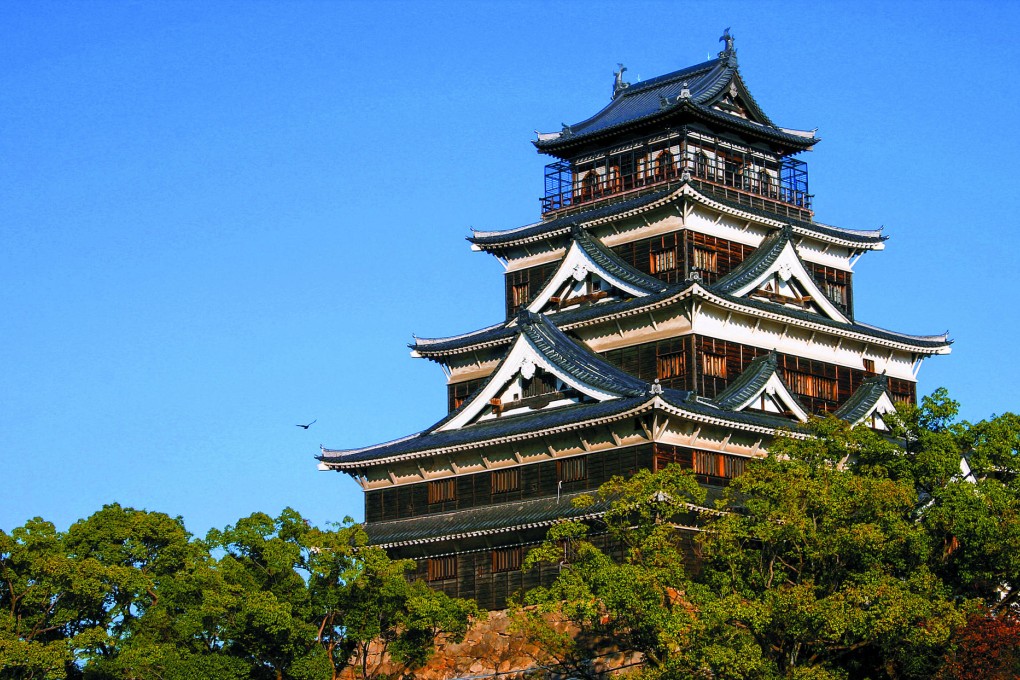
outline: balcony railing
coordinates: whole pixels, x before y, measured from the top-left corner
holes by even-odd
[[[657,156],[650,154],[638,162],[631,161],[625,165],[636,169],[630,172],[621,172],[620,165],[613,164],[613,158],[575,168],[566,160],[547,165],[545,173],[545,194],[541,200],[543,215],[610,198],[622,198],[672,183],[678,183],[685,173],[705,188],[725,198],[747,206],[802,219],[810,219],[812,195],[807,192],[807,164],[791,157],[767,164],[738,163],[727,157],[713,157],[700,153],[686,153],[678,160],[666,151],[660,150]]]

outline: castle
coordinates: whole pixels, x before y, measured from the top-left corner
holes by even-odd
[[[445,338],[415,338],[411,354],[441,364],[448,379],[447,414],[427,430],[393,441],[357,449],[322,449],[319,467],[349,474],[364,488],[366,531],[394,557],[417,559],[419,576],[451,595],[476,598],[484,608],[501,609],[513,592],[555,579],[557,564],[522,573],[522,554],[561,518],[595,519],[606,508],[598,503],[579,508],[569,501],[613,477],[675,463],[691,469],[713,498],[753,458],[766,455],[777,430],[807,437],[801,426],[814,414],[826,413],[880,430],[896,401],[916,402],[916,376],[923,358],[951,351],[947,335],[915,336],[878,328],[858,320],[853,297],[853,265],[861,255],[885,247],[882,233],[829,226],[814,219],[806,163],[796,157],[820,141],[813,132],[779,127],[759,107],[740,75],[732,36],[726,31],[718,58],[651,79],[629,84],[620,66],[608,105],[588,119],[538,137],[535,147],[555,160],[546,167],[541,220],[506,231],[475,231],[469,238],[473,249],[495,255],[505,266],[505,318],[489,327]]]

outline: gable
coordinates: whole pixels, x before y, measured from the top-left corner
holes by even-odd
[[[890,413],[895,412],[895,405],[887,392],[883,392],[873,406],[856,422],[850,424],[854,425],[863,423],[875,430],[884,431],[891,430],[884,420],[883,416]]]
[[[519,332],[510,350],[484,385],[457,411],[436,427],[434,432],[456,429],[487,419],[586,402],[601,402],[625,396],[643,396],[650,387],[647,383],[621,371],[565,335],[544,317],[523,310],[517,318]]]
[[[720,89],[719,93],[708,102],[709,106],[715,110],[766,126],[774,127],[773,123],[760,108],[747,89],[738,73],[734,71],[732,76],[728,83]]]
[[[533,313],[549,314],[585,303],[598,302],[602,300],[639,297],[664,289],[664,284],[631,268],[609,252],[596,253],[597,246],[584,234],[575,238],[559,266],[542,289],[527,306],[527,310]],[[597,260],[592,253],[602,255]]]
[[[765,384],[738,403],[732,406],[732,411],[755,410],[790,417],[805,423],[808,419],[808,414],[780,377],[778,372],[773,371]]]
[[[732,296],[762,300],[820,314],[840,323],[850,323],[848,318],[831,302],[815,281],[798,255],[792,241],[787,241],[780,252],[769,265],[756,275],[733,290],[729,291]]]

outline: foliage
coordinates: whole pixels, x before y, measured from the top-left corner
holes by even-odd
[[[640,473],[628,480],[615,479],[598,492],[613,504],[602,525],[565,522],[551,529],[547,542],[529,554],[525,566],[570,558],[553,585],[527,593],[520,605],[519,625],[576,676],[593,677],[590,661],[601,641],[610,640],[622,651],[642,653],[644,678],[893,678],[968,677],[957,672],[995,638],[1008,650],[1017,624],[1008,616],[1020,594],[1020,418],[1008,414],[975,424],[956,422],[957,405],[941,389],[916,407],[907,405],[888,417],[889,435],[829,418],[813,421],[813,438],[779,437],[770,448],[770,457],[755,462],[726,488],[715,508],[692,513],[705,497],[690,474],[674,466],[659,474]],[[581,633],[575,637],[558,633],[550,620],[568,619]],[[1015,656],[1003,651],[990,664],[1015,672]],[[969,461],[971,476],[961,473],[961,460]]]
[[[381,549],[367,546],[363,530],[349,521],[327,529],[312,528],[297,512],[287,508],[277,519],[258,512],[199,541],[188,535],[180,518],[122,507],[114,503],[60,533],[49,523],[37,518],[7,534],[0,530],[0,679],[61,678],[99,680],[146,678],[239,680],[243,678],[334,679],[351,663],[358,662],[364,677],[370,677],[367,661],[368,644],[377,637],[390,643],[393,656],[412,669],[428,660],[440,635],[462,638],[472,617],[478,615],[476,604],[444,596],[406,578],[409,563],[389,560]]]

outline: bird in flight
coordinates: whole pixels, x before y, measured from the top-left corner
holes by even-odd
[[[318,421],[316,420],[318,419],[312,419],[314,420],[307,424],[298,424],[295,426],[302,428],[306,430],[313,424]]]

